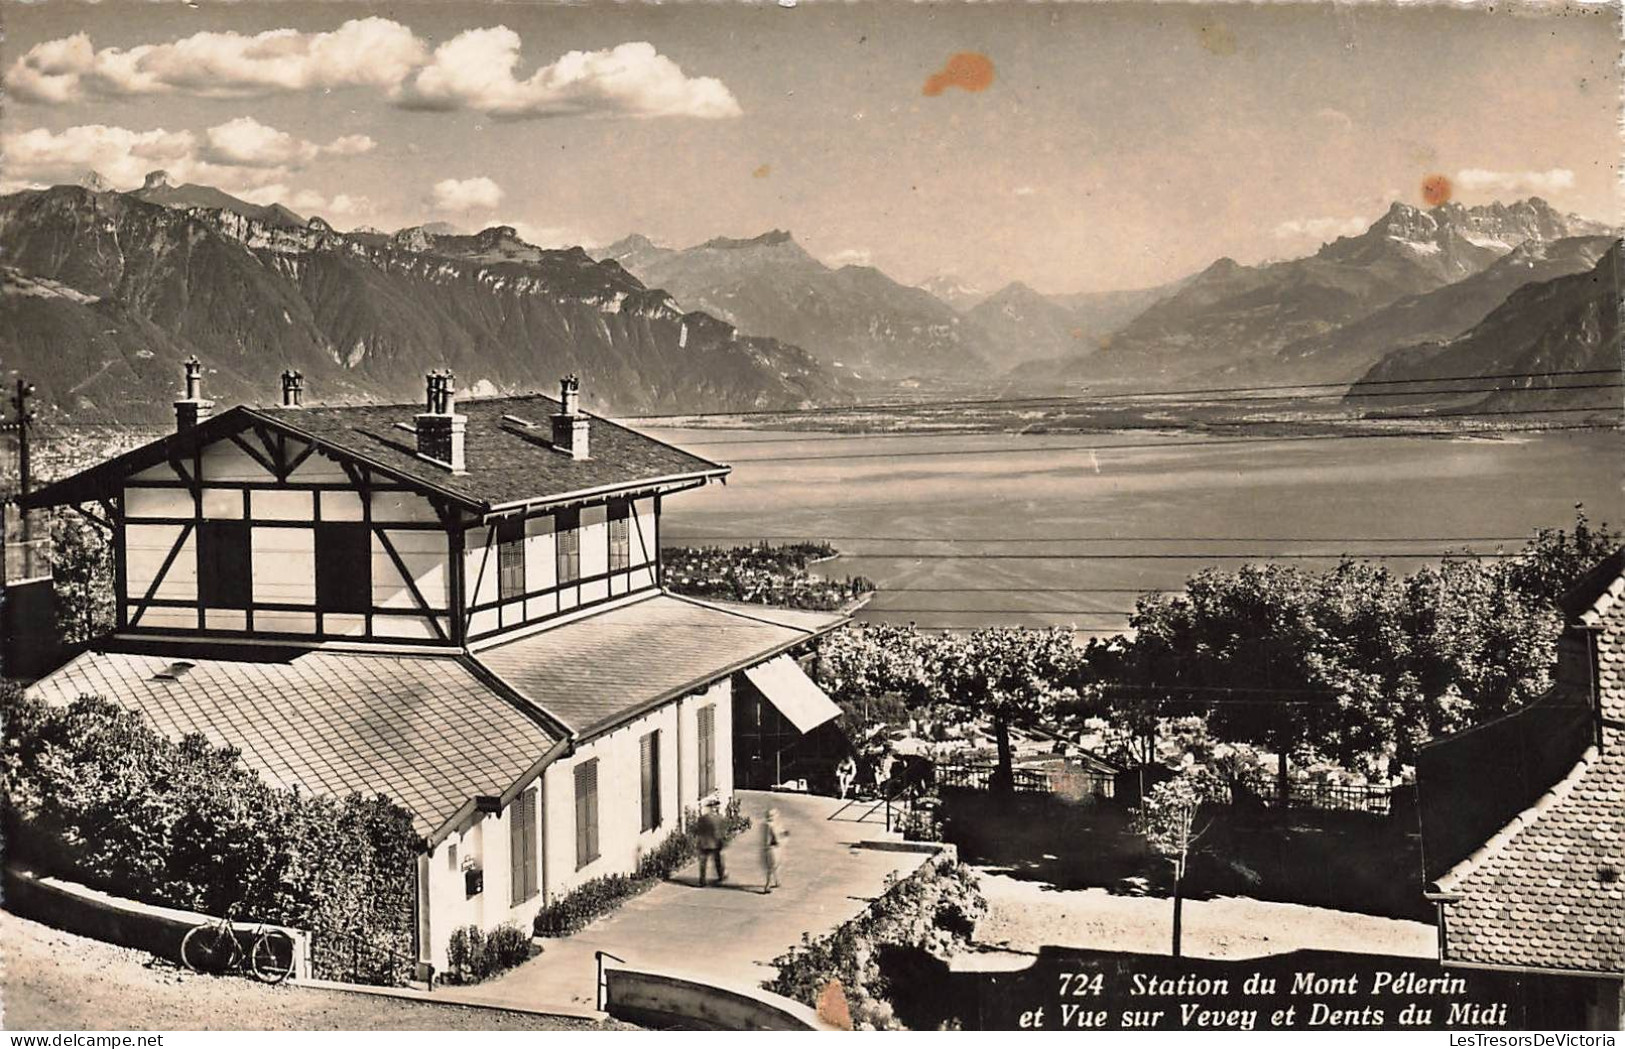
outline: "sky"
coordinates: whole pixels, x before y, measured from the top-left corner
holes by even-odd
[[[1396,200],[1423,206],[1423,181],[1443,175],[1452,198],[1469,205],[1539,195],[1561,209],[1619,222],[1619,14],[1594,7],[1042,3],[733,3],[183,2],[5,3],[3,189],[73,180],[89,168],[126,190],[151,169],[325,218],[340,229],[445,222],[470,230],[503,223],[544,246],[603,245],[634,231],[673,247],[785,228],[825,263],[874,265],[906,283],[949,274],[988,292],[1016,279],[1048,293],[1144,287],[1175,280],[1225,255],[1246,262],[1311,254],[1323,241],[1360,231]]]

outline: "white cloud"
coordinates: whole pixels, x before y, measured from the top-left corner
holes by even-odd
[[[375,148],[376,142],[367,135],[342,136],[324,147],[260,123],[252,117],[244,116],[210,128],[205,133],[205,140],[201,155],[204,160],[212,163],[239,166],[300,168],[324,154],[350,156],[362,154]]]
[[[1314,115],[1318,119],[1335,125],[1345,132],[1350,132],[1354,130],[1354,121],[1346,112],[1332,107],[1324,107],[1317,110]]]
[[[847,248],[828,257],[827,262],[832,267],[851,265],[868,267],[872,265],[872,251],[862,248]]]
[[[499,206],[505,192],[490,178],[482,176],[462,180],[444,179],[433,186],[430,199],[431,205],[439,211],[489,210]]]
[[[716,119],[738,116],[741,108],[729,89],[716,77],[691,77],[648,42],[630,42],[597,51],[570,51],[521,80],[516,76],[522,45],[520,35],[504,26],[465,30],[430,53],[427,43],[406,26],[381,16],[350,20],[332,32],[308,33],[285,27],[251,35],[232,32],[202,32],[166,43],[96,49],[87,32],[36,44],[12,63],[4,80],[16,101],[62,105],[90,96],[120,97],[178,93],[209,97],[244,97],[329,88],[370,87],[408,108],[441,110],[466,109],[498,117],[516,118],[584,114],[648,117],[681,116]]]
[[[1456,177],[1456,186],[1467,191],[1485,191],[1507,193],[1552,193],[1573,188],[1575,182],[1574,172],[1570,169],[1554,168],[1544,171],[1524,171],[1504,172],[1473,168],[1459,171]]]
[[[1028,197],[1036,194],[1036,189],[1029,185],[1024,185],[1014,189],[1012,194],[1018,197]]]
[[[571,51],[521,81],[515,75],[522,43],[518,34],[504,26],[467,30],[436,49],[432,61],[403,85],[397,99],[408,108],[444,110],[465,108],[497,117],[516,118],[586,114],[619,115],[644,117],[681,116],[717,119],[738,116],[741,108],[727,87],[714,77],[687,77],[678,65],[646,42],[629,42],[601,51]]]
[[[162,128],[139,132],[120,127],[95,124],[74,126],[57,133],[41,128],[6,135],[3,140],[7,179],[49,183],[73,182],[88,171],[95,170],[117,188],[139,187],[146,173],[156,168],[175,169],[189,167],[195,163],[196,137],[189,131],[171,132]]]
[[[206,130],[202,157],[209,162],[226,165],[260,167],[293,167],[307,164],[319,156],[320,148],[314,143],[299,139],[287,133],[260,123],[252,117],[243,116]]]
[[[73,126],[57,133],[41,127],[0,137],[9,185],[75,182],[88,171],[95,171],[116,188],[132,189],[140,186],[148,172],[161,168],[174,183],[198,182],[259,203],[288,195],[287,179],[314,159],[344,142],[343,152],[353,152],[360,144],[341,139],[324,148],[244,117],[208,129],[201,138],[189,131],[171,131],[161,128],[143,131],[98,124]]]
[[[1356,216],[1347,218],[1323,217],[1283,221],[1271,231],[1275,238],[1284,240],[1305,239],[1328,241],[1340,236],[1356,236],[1368,229],[1370,222],[1365,218]]]
[[[176,92],[211,97],[242,97],[321,88],[367,86],[391,90],[427,57],[427,45],[406,26],[385,18],[351,19],[332,32],[305,33],[292,29],[275,29],[252,35],[229,32],[202,32],[168,43],[96,50],[86,33],[34,45],[14,62],[4,78],[13,96],[23,101],[56,104],[77,100],[87,93],[108,96],[145,95]]]
[[[339,156],[354,156],[370,152],[377,147],[376,141],[366,134],[356,134],[337,138],[321,149],[324,153]]]

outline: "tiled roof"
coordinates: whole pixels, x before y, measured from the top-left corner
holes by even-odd
[[[416,828],[426,836],[476,795],[498,795],[515,783],[557,740],[541,721],[486,685],[456,657],[416,657],[315,651],[260,659],[185,657],[193,666],[173,679],[159,677],[178,657],[91,650],[34,685],[30,692],[51,703],[67,703],[82,695],[99,695],[144,713],[158,731],[173,738],[196,731],[217,744],[235,746],[268,783],[338,796],[353,792],[386,794],[414,814]]]
[[[422,404],[285,408],[237,407],[207,420],[191,431],[170,435],[35,491],[26,501],[30,508],[96,499],[117,492],[129,474],[159,463],[196,442],[221,439],[254,425],[270,425],[316,441],[333,452],[365,461],[408,483],[443,494],[482,512],[492,507],[598,489],[636,487],[640,482],[725,475],[729,468],[597,416],[588,416],[589,457],[577,460],[550,447],[550,416],[559,410],[559,401],[541,395],[458,400],[456,410],[467,418],[465,434],[466,472],[457,474],[417,456],[415,436],[396,427],[397,422],[411,425]],[[535,424],[530,431],[502,422],[507,415]]]
[[[1599,685],[1604,723],[1602,747],[1590,750],[1572,772],[1478,851],[1438,880],[1437,889],[1460,899],[1447,905],[1447,960],[1473,963],[1560,969],[1625,975],[1625,725],[1625,604],[1617,600],[1618,589],[1612,581],[1598,589],[1590,608],[1575,611],[1576,616],[1594,613],[1588,624],[1601,627],[1597,640]]]
[[[550,447],[550,416],[559,410],[559,401],[540,395],[458,400],[456,410],[467,417],[465,436],[466,473],[456,474],[418,457],[414,437],[396,427],[395,423],[412,423],[414,415],[423,410],[420,404],[256,409],[252,412],[340,449],[352,451],[397,472],[475,502],[491,506],[643,480],[707,473],[723,469],[720,465],[599,417],[589,416],[589,458],[577,460]],[[536,425],[528,432],[501,423],[506,414]]]
[[[486,649],[474,657],[500,679],[583,737],[616,724],[639,711],[701,687],[737,669],[759,662],[842,622],[846,617],[838,614],[787,610],[751,605],[725,605],[660,594]]]
[[[1559,598],[1559,605],[1567,618],[1595,628],[1625,592],[1625,546],[1596,565]]]

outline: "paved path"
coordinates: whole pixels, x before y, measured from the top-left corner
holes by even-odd
[[[883,814],[826,797],[741,791],[738,797],[755,823],[725,854],[730,881],[700,889],[694,864],[571,937],[549,940],[542,955],[494,980],[467,988],[449,987],[434,993],[447,1000],[541,1007],[550,1004],[592,1007],[595,1000],[595,951],[603,950],[625,959],[628,965],[672,971],[734,984],[758,985],[773,975],[770,961],[801,941],[803,932],[822,935],[858,914],[882,889],[887,874],[912,872],[925,860],[927,854],[858,847],[861,842],[899,839],[884,832]],[[770,803],[779,809],[782,824],[789,830],[781,872],[782,887],[769,894],[760,893],[764,872],[759,845],[760,817]]]

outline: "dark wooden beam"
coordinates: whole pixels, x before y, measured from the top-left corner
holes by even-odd
[[[131,627],[137,626],[141,617],[150,605],[171,567],[193,532],[194,525],[191,521],[182,526],[182,530],[146,591],[129,623]]]
[[[313,443],[305,445],[302,451],[296,452],[291,459],[287,460],[286,473],[284,478],[289,477],[313,454],[317,451],[317,446]]]
[[[115,526],[111,520],[88,510],[82,504],[69,504],[73,510],[94,524],[111,532],[115,531]]]
[[[281,479],[281,473],[276,464],[266,455],[243,439],[240,434],[231,434],[228,439],[246,454],[256,461],[264,470],[272,476]]]
[[[404,581],[419,608],[423,610],[440,640],[449,640],[447,634],[440,624],[432,606],[425,599],[409,570],[389,539],[383,528],[374,527],[373,532]]]

